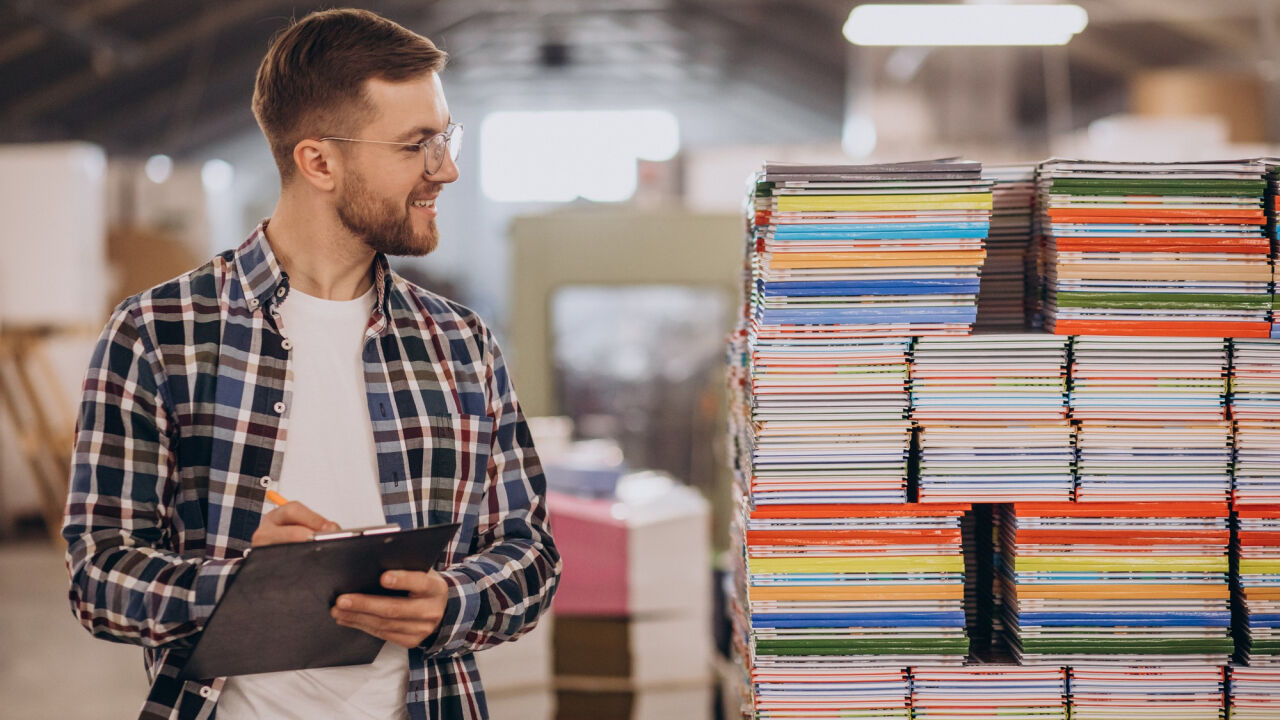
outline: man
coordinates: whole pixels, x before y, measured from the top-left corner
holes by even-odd
[[[471,653],[530,630],[551,601],[561,564],[546,521],[544,479],[498,347],[480,319],[465,308],[406,282],[387,267],[387,254],[426,255],[437,245],[436,198],[456,177],[462,127],[453,125],[438,77],[447,57],[428,40],[369,12],[340,10],[312,14],[282,32],[259,68],[253,104],[280,171],[283,192],[274,213],[235,251],[119,305],[98,344],[85,383],[64,529],[73,609],[93,635],[144,646],[152,688],[140,716],[150,718],[313,718],[485,718],[485,700]],[[176,677],[214,606],[251,547],[309,539],[317,531],[387,522],[406,528],[460,522],[438,571],[384,573],[382,584],[409,596],[343,595],[334,603],[333,620],[388,641],[372,665],[183,682]],[[264,501],[269,488],[292,500],[279,508]]]

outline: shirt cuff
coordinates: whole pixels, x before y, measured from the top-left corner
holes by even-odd
[[[465,646],[467,636],[472,630],[479,613],[479,598],[473,580],[464,572],[457,570],[446,570],[439,573],[449,587],[444,614],[435,632],[425,640],[422,646],[427,657],[454,654]]]
[[[191,606],[191,618],[199,628],[203,629],[214,608],[243,562],[243,558],[229,558],[205,561],[197,571],[194,591],[194,599]]]

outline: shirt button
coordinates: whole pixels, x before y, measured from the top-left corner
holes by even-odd
[[[278,414],[283,414],[286,408],[285,402],[276,402],[273,407],[274,407],[274,411]]]
[[[288,292],[287,287],[282,285],[277,288],[275,295],[279,298],[283,298]]]
[[[259,483],[261,487],[266,488],[271,484],[271,476],[264,476],[260,478]]]
[[[204,698],[210,697],[212,693],[212,686],[202,685],[199,690],[199,695]]]
[[[291,350],[293,346],[292,342],[288,339],[284,339],[281,343],[281,347],[286,350]]]
[[[260,304],[257,298],[256,297],[248,299],[248,306],[255,309],[258,308]]]

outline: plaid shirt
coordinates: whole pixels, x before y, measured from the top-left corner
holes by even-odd
[[[288,300],[289,282],[268,245],[263,224],[239,249],[221,254],[201,268],[125,301],[117,308],[97,344],[84,385],[64,529],[73,611],[95,636],[144,646],[151,687],[141,718],[211,718],[224,681],[179,681],[176,676],[214,606],[241,563],[263,514],[266,488],[281,474],[291,401],[290,344],[280,330],[278,305]],[[397,277],[380,254],[373,265],[377,299],[362,346],[365,380],[385,518],[405,528],[456,522],[462,526],[446,550],[439,569],[449,588],[446,611],[438,632],[411,651],[406,703],[411,719],[484,718],[488,711],[472,653],[530,631],[551,601],[561,564],[547,525],[544,477],[500,353],[491,334],[472,312]]]

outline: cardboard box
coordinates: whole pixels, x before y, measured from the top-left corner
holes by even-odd
[[[708,503],[697,491],[652,473],[624,476],[617,499],[595,499],[548,492],[552,530],[565,565],[555,600],[555,609],[560,616],[608,616],[617,617],[683,612],[710,615],[711,575]]]
[[[554,666],[558,686],[570,679],[585,680],[608,680],[628,683],[632,687],[708,682],[711,674],[712,644],[709,612],[653,615],[633,618],[559,615],[554,630]]]

